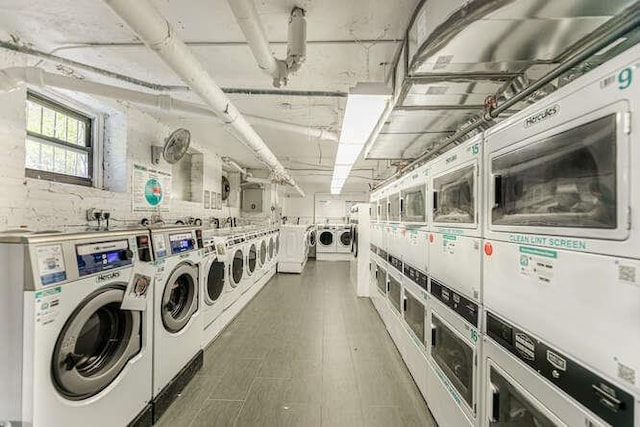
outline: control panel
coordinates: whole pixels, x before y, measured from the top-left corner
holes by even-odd
[[[197,248],[196,240],[191,232],[187,232],[185,233],[169,234],[169,238],[171,254],[177,254],[193,250]]]
[[[131,265],[134,257],[134,252],[130,249],[128,240],[124,239],[122,240],[110,241],[106,242],[82,244],[76,245],[76,254],[79,276],[81,277],[120,267]]]

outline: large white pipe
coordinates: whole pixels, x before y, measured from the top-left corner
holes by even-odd
[[[148,0],[104,0],[119,17],[123,19],[145,44],[159,55],[169,67],[209,105],[219,118],[228,124],[233,133],[270,169],[275,176],[293,186],[299,194],[304,194],[303,190],[299,187],[273,153],[211,77],[183,41],[176,36],[172,27],[169,23]]]
[[[145,105],[169,111],[174,111],[210,117],[219,117],[211,109],[203,105],[179,100],[169,95],[158,95],[126,89],[116,86],[108,85],[51,73],[35,67],[15,67],[0,70],[0,91],[13,90],[23,83],[39,87],[52,87]],[[322,129],[309,127],[253,115],[245,114],[245,117],[253,123],[330,141],[337,141],[339,137],[336,133]]]
[[[228,0],[228,3],[237,22],[240,27],[255,58],[260,68],[272,76],[274,80],[274,85],[278,86],[282,78],[286,78],[286,64],[283,62],[279,64],[272,52],[268,43],[266,33],[254,5],[253,0]]]

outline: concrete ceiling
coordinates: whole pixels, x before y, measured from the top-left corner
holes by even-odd
[[[307,59],[301,70],[291,78],[286,90],[305,91],[346,91],[358,81],[383,81],[418,0],[373,1],[369,0],[256,0],[256,5],[276,57],[283,58],[286,53],[287,23],[290,11],[295,6],[305,8],[307,21]],[[140,79],[165,85],[185,85],[161,60],[139,42],[131,31],[101,0],[3,0],[0,5],[0,39],[18,41],[38,50]],[[259,69],[230,10],[226,0],[151,0],[154,4],[173,25],[182,39],[192,45],[192,49],[220,87],[272,89],[271,78]],[[339,132],[346,98],[270,95],[230,95],[240,111],[288,122],[328,129]],[[302,184],[325,185],[328,192],[337,142],[324,141],[289,132],[256,126],[258,132],[285,166],[303,171],[292,170],[294,177]],[[146,110],[171,125],[188,127],[197,139],[212,140],[220,154],[229,156],[249,167],[259,167],[252,154],[211,119]],[[364,189],[367,182],[363,177],[385,172],[381,162],[361,161],[355,167],[354,176],[345,184],[345,189]],[[126,84],[81,70],[74,70],[86,78],[111,84]],[[193,94],[177,92],[176,96],[182,99],[201,102]]]

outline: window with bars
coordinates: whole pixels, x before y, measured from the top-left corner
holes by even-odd
[[[26,111],[26,127],[27,133],[26,142],[25,171],[27,177],[91,186],[92,184],[93,155],[92,132],[92,119],[70,108],[48,99],[32,93],[28,93]]]

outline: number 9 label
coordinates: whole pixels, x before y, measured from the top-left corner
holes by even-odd
[[[620,71],[617,77],[619,90],[623,90],[628,88],[632,84],[633,78],[633,72],[632,68],[628,67]]]

